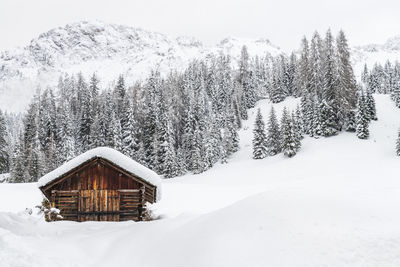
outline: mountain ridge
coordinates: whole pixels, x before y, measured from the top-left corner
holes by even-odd
[[[33,94],[33,90],[39,85],[43,87],[56,85],[59,77],[64,73],[73,74],[80,72],[87,76],[97,72],[105,86],[113,82],[121,73],[129,83],[146,77],[152,69],[156,68],[162,73],[167,73],[172,69],[182,70],[191,60],[204,58],[208,55],[224,53],[230,55],[235,62],[238,58],[243,45],[248,45],[249,55],[274,56],[283,53],[280,48],[274,45],[267,39],[259,39],[255,40],[227,37],[214,46],[207,46],[197,39],[189,36],[182,36],[174,38],[164,34],[122,25],[105,23],[100,21],[81,21],[52,29],[31,40],[27,46],[0,52],[0,108],[15,111],[20,110],[27,106]],[[15,99],[20,100],[16,104]]]
[[[134,27],[97,21],[80,21],[52,29],[39,35],[31,40],[27,46],[7,50],[0,53],[0,109],[12,111],[20,111],[25,109],[30,101],[37,87],[55,86],[60,76],[66,73],[70,75],[82,72],[86,77],[96,72],[101,78],[102,86],[111,86],[117,77],[121,74],[125,76],[128,83],[146,78],[152,69],[157,69],[164,75],[174,69],[183,70],[192,59],[204,59],[211,54],[217,55],[222,53],[230,55],[234,65],[238,61],[242,46],[246,45],[250,56],[275,56],[286,53],[266,38],[249,39],[230,37],[225,38],[215,45],[206,45],[195,37],[187,36],[172,37],[165,34]],[[393,61],[400,60],[400,35],[390,38],[385,44],[373,44],[352,47],[351,52],[355,75],[359,77],[365,63],[370,67],[377,62],[382,63],[389,59]]]

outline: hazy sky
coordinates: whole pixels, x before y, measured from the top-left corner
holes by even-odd
[[[298,48],[302,35],[310,36],[315,29],[323,32],[330,27],[334,31],[343,28],[347,34],[350,42],[354,45],[372,43],[383,43],[387,38],[400,34],[400,0],[304,0],[300,1],[280,0],[202,0],[198,1],[184,0],[34,0],[0,0],[0,49],[3,50],[16,45],[24,45],[40,33],[55,27],[81,20],[101,20],[107,22],[124,24],[169,34],[173,36],[186,35],[194,36],[207,44],[215,44],[227,36],[253,38],[268,38],[273,43],[287,50]]]

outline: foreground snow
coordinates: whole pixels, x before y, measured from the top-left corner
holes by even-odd
[[[369,140],[358,140],[354,134],[344,133],[336,137],[319,139],[305,138],[300,154],[289,160],[280,155],[257,161],[251,159],[251,132],[255,110],[250,111],[251,117],[241,134],[241,149],[228,164],[217,166],[203,174],[163,181],[163,200],[153,207],[161,219],[151,222],[100,223],[96,222],[77,223],[69,222],[45,223],[40,217],[27,215],[23,210],[39,203],[42,197],[35,184],[12,185],[0,184],[0,266],[230,266],[400,266],[400,195],[399,158],[394,155],[394,146],[397,130],[400,125],[400,110],[396,109],[387,96],[376,96],[379,121],[371,124],[371,136]],[[280,112],[285,104],[293,108],[298,102],[291,99],[275,106]],[[263,109],[265,118],[271,106],[264,100],[257,104]]]

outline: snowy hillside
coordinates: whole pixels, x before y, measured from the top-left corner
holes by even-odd
[[[81,71],[86,77],[96,72],[102,78],[102,82],[106,85],[115,80],[120,74],[124,74],[128,83],[146,77],[152,68],[156,68],[162,73],[167,73],[172,70],[185,68],[190,60],[203,58],[210,54],[226,53],[237,59],[243,45],[247,45],[249,54],[263,56],[270,55],[275,56],[282,53],[280,49],[272,44],[267,39],[252,40],[229,38],[225,39],[215,46],[207,46],[192,37],[183,37],[173,38],[163,34],[132,27],[98,22],[80,22],[51,30],[32,40],[28,46],[0,53],[0,108],[14,111],[18,111],[26,107],[33,94],[37,84],[44,86],[56,84],[60,75],[64,73],[75,74]]]
[[[399,211],[400,199],[399,158],[395,156],[394,147],[397,131],[400,125],[400,111],[386,95],[375,95],[379,120],[371,123],[369,140],[360,140],[352,133],[343,133],[335,137],[315,139],[306,136],[299,154],[290,159],[280,155],[260,160],[251,160],[251,144],[253,123],[256,109],[250,110],[250,118],[240,133],[242,150],[235,154],[228,164],[219,164],[201,175],[190,175],[163,181],[163,200],[153,208],[161,219],[150,222],[129,222],[115,223],[87,222],[83,223],[67,222],[46,223],[35,215],[30,216],[23,212],[27,206],[31,208],[40,202],[41,195],[35,184],[0,184],[0,261],[3,266],[74,266],[78,264],[88,266],[222,266],[349,266],[353,267],[400,266],[400,215]],[[299,100],[291,98],[274,106],[280,114],[284,106],[294,108]],[[265,99],[257,104],[266,116],[272,105]]]
[[[369,68],[372,68],[375,63],[379,63],[383,65],[387,60],[392,61],[390,62],[400,61],[400,36],[396,36],[387,40],[384,44],[373,44],[362,46],[357,46],[352,49],[352,56],[353,64],[355,69],[355,73],[358,77],[360,76],[364,66],[364,64],[367,64]]]

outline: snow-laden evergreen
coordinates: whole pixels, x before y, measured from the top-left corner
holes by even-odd
[[[169,75],[163,75],[157,70],[152,71],[142,82],[128,84],[123,74],[116,77],[116,82],[108,88],[100,87],[102,77],[94,74],[87,78],[82,74],[61,76],[57,87],[39,90],[24,116],[22,129],[7,129],[14,140],[7,150],[8,161],[7,166],[11,173],[11,181],[36,181],[39,177],[79,154],[99,146],[107,146],[122,152],[165,177],[174,177],[189,172],[197,174],[206,171],[218,162],[226,163],[239,148],[239,138],[238,131],[248,116],[248,109],[252,108],[258,100],[267,98],[275,104],[289,97],[301,97],[300,107],[290,112],[284,121],[286,134],[272,110],[268,120],[268,128],[262,145],[267,151],[257,152],[257,159],[284,151],[286,155],[294,155],[300,148],[300,141],[305,134],[315,137],[336,135],[342,130],[355,131],[354,117],[357,89],[349,57],[349,50],[344,32],[339,32],[336,40],[329,30],[323,39],[316,31],[309,44],[305,37],[302,41],[300,58],[294,53],[272,57],[250,57],[246,46],[242,47],[236,70],[230,56],[225,54],[211,55],[204,60],[194,60],[182,71],[171,71]],[[376,119],[372,90],[367,90],[366,99],[369,119]]]
[[[268,118],[266,143],[265,143],[267,150],[269,156],[273,156],[281,152],[282,151],[281,140],[281,136],[280,132],[279,123],[276,114],[275,109],[272,107]]]
[[[9,172],[9,154],[7,150],[7,146],[6,137],[7,134],[6,129],[6,124],[5,119],[1,110],[0,111],[0,174]]]
[[[295,123],[290,115],[289,111],[285,107],[282,114],[281,125],[281,134],[282,146],[282,150],[285,156],[290,157],[291,157],[295,156],[297,152],[298,152],[301,146],[300,140],[300,136],[298,132],[296,132],[296,129],[294,125]]]
[[[368,107],[366,102],[365,95],[363,91],[360,92],[358,99],[356,121],[356,134],[358,138],[363,139],[367,139],[369,136],[369,128],[368,130],[369,124],[369,120],[370,120],[368,112]]]
[[[266,143],[265,123],[260,109],[258,109],[254,124],[253,137],[253,158],[256,159],[261,159],[265,158],[268,154]]]

